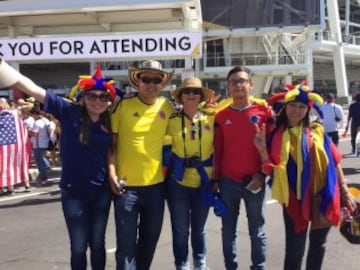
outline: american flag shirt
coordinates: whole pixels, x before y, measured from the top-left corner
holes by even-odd
[[[27,131],[23,123],[21,118],[17,115],[16,111],[4,110],[0,112],[0,182],[0,188],[20,183],[28,180],[28,158],[26,154],[26,141],[28,140]]]

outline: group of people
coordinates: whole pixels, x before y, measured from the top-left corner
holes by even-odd
[[[0,188],[2,189],[2,194],[10,195],[14,193],[16,185],[23,183],[25,187],[25,191],[31,191],[30,181],[36,179],[31,179],[30,169],[34,160],[39,172],[38,183],[46,183],[47,177],[47,171],[57,164],[55,153],[56,141],[57,143],[56,120],[49,114],[46,115],[41,112],[40,107],[33,103],[20,99],[16,102],[12,102],[2,97],[0,100],[0,127],[1,125],[0,150],[2,159],[1,178]],[[51,162],[46,158],[47,150],[51,155]],[[53,149],[48,149],[49,141],[53,142]]]
[[[60,121],[62,129],[61,140],[62,175],[60,183],[62,207],[70,238],[72,270],[86,269],[87,261],[86,250],[90,248],[90,260],[92,269],[104,269],[106,260],[105,243],[105,234],[112,197],[114,202],[116,231],[116,269],[150,269],[162,228],[165,204],[167,199],[171,220],[175,269],[190,269],[188,242],[191,238],[193,268],[201,270],[209,269],[206,263],[206,223],[210,207],[214,207],[222,222],[222,241],[225,269],[237,269],[237,225],[241,200],[245,202],[251,246],[251,269],[266,269],[265,201],[266,181],[270,178],[273,197],[283,205],[286,240],[284,269],[300,269],[305,249],[307,232],[310,228],[310,248],[307,259],[307,269],[320,269],[325,250],[324,246],[330,227],[339,223],[341,204],[353,211],[357,204],[348,191],[340,164],[341,155],[325,133],[321,124],[309,122],[309,112],[315,102],[322,103],[322,99],[303,84],[275,98],[284,104],[276,115],[266,101],[250,96],[253,85],[250,69],[243,67],[233,67],[227,75],[227,88],[230,98],[217,105],[209,104],[210,109],[204,109],[204,104],[213,99],[214,91],[204,86],[200,79],[193,77],[184,79],[182,84],[171,93],[180,108],[176,111],[166,98],[160,96],[160,92],[171,80],[173,73],[163,70],[160,62],[152,60],[143,61],[139,66],[129,66],[129,83],[138,90],[135,95],[118,101],[117,92],[112,80],[103,77],[99,67],[93,76],[82,76],[78,82],[71,102],[48,92],[1,60],[0,67],[0,87],[8,87],[22,91],[43,103],[46,111],[52,114]],[[166,171],[163,165],[163,146],[165,136],[171,136],[171,148]],[[316,223],[315,219],[320,217],[325,221]]]

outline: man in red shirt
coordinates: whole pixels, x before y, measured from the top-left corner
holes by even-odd
[[[249,68],[243,67],[235,67],[229,71],[227,78],[227,89],[233,100],[233,104],[216,114],[215,121],[215,158],[214,179],[219,182],[220,195],[230,212],[228,216],[222,218],[222,233],[223,251],[226,269],[237,269],[236,231],[241,199],[244,199],[248,220],[248,225],[251,242],[251,252],[252,264],[251,269],[265,269],[266,236],[264,227],[265,189],[265,180],[266,174],[261,167],[267,161],[262,161],[254,143],[254,138],[259,129],[265,128],[268,135],[273,126],[272,111],[263,100],[255,99],[249,95],[253,85]]]

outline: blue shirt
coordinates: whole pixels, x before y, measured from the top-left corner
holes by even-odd
[[[61,122],[61,133],[60,138],[61,146],[62,172],[60,186],[63,189],[68,189],[78,194],[86,194],[92,191],[100,190],[109,187],[107,167],[107,160],[108,152],[111,146],[111,133],[103,128],[100,122],[93,123],[91,129],[91,135],[88,143],[84,144],[79,142],[79,134],[81,126],[81,106],[70,102],[52,93],[47,92],[44,104],[47,112],[54,115]]]
[[[351,129],[355,129],[356,130],[360,125],[360,102],[355,102],[351,104],[350,103],[349,110],[349,116],[351,119]]]

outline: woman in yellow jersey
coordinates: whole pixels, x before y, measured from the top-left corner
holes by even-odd
[[[169,119],[168,134],[172,136],[172,154],[170,160],[170,168],[171,176],[168,182],[168,204],[171,216],[173,243],[173,251],[176,269],[190,269],[188,257],[188,238],[191,230],[191,242],[192,248],[194,269],[208,269],[206,265],[206,231],[205,226],[208,215],[211,198],[207,196],[212,193],[208,188],[210,185],[210,177],[212,173],[212,164],[214,125],[214,116],[200,111],[199,105],[202,101],[206,101],[214,92],[210,89],[203,87],[200,79],[192,77],[193,78],[186,78],[179,87],[172,92],[172,96],[175,98],[176,102],[182,105],[182,110],[173,114]]]

